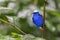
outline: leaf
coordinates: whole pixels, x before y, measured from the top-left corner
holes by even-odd
[[[14,10],[11,8],[4,7],[0,7],[0,14],[5,15],[12,16],[16,16],[16,14],[14,14]]]
[[[20,18],[19,23],[21,26],[21,28],[24,32],[28,33],[32,33],[35,29],[34,27],[30,27],[28,23],[27,22],[27,18]]]
[[[48,13],[57,17],[60,17],[60,12],[50,10]]]
[[[0,19],[2,19],[6,21],[8,21],[7,17],[4,15],[0,14]]]
[[[44,0],[38,0],[38,7],[44,6]],[[48,4],[46,0],[45,4],[46,2],[46,6]]]
[[[48,29],[53,32],[57,30],[56,29],[51,22],[47,21],[45,21],[45,23]]]
[[[45,40],[45,39],[37,37],[35,37],[34,40]]]

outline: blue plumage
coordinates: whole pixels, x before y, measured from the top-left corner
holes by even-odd
[[[37,25],[35,26],[39,28],[42,27],[44,20],[42,16],[42,15],[39,14],[39,12],[34,12],[33,15],[32,19],[34,24]]]

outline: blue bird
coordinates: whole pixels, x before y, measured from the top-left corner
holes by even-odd
[[[40,15],[38,11],[36,11],[32,14],[32,18],[33,22],[36,26],[36,27],[42,29],[40,30],[44,30],[42,26],[43,26],[44,20],[42,16],[43,15]]]

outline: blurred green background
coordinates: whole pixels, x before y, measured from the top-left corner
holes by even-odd
[[[36,27],[33,23],[31,19],[32,19],[32,15],[33,11],[37,9],[43,17],[44,15],[44,0],[0,0],[0,40],[60,40],[60,0],[46,0],[45,4],[46,3],[45,9],[46,7],[45,12],[45,16],[46,14],[45,21],[45,27],[44,25],[45,31],[43,37],[45,38],[42,38],[42,31],[40,29],[36,28]]]

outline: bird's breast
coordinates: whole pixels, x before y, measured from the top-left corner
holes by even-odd
[[[42,16],[39,14],[33,14],[32,20],[33,18],[33,23],[38,27],[42,26],[43,22],[44,21]]]

